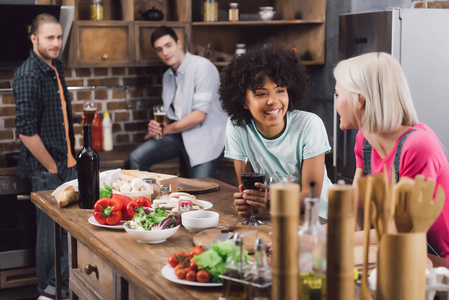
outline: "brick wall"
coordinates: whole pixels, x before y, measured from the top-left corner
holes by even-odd
[[[83,104],[86,100],[92,100],[98,104],[98,112],[102,114],[107,108],[113,122],[113,141],[115,145],[139,144],[145,135],[152,105],[161,102],[161,94],[160,83],[165,67],[150,67],[144,68],[131,67],[127,68],[97,68],[65,69],[66,84],[70,87],[105,86],[109,87],[105,89],[71,91],[73,114],[82,114]],[[15,112],[15,104],[12,92],[0,92],[0,154],[19,150],[20,140],[14,126]],[[12,85],[15,69],[0,69],[0,89],[10,89]],[[81,135],[82,124],[75,124],[75,147],[77,151],[81,149],[83,144],[83,139]],[[128,89],[120,88],[111,88],[115,86],[127,86],[132,86]]]

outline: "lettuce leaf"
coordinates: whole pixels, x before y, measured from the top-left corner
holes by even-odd
[[[109,186],[105,183],[103,184],[105,188],[100,188],[99,197],[100,198],[111,198],[112,196],[112,190],[110,186]]]
[[[218,275],[222,275],[225,270],[226,263],[230,261],[232,257],[233,245],[233,241],[229,239],[225,241],[212,244],[210,249],[206,251],[199,255],[195,255],[194,257],[199,269],[204,269],[210,273],[212,277],[212,282],[220,283],[223,280]],[[247,262],[249,258],[248,253],[244,247],[244,257]]]

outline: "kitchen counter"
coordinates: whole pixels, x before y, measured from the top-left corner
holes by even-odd
[[[111,230],[91,225],[88,220],[92,215],[93,210],[84,210],[79,208],[77,203],[61,209],[49,191],[42,191],[31,194],[31,198],[34,203],[70,234],[69,245],[71,262],[70,285],[71,291],[90,295],[88,290],[104,283],[105,277],[110,276],[107,272],[98,270],[98,276],[94,273],[88,275],[83,271],[85,258],[79,256],[83,253],[91,253],[87,256],[97,261],[98,268],[103,267],[115,274],[109,285],[118,286],[118,290],[111,292],[100,289],[94,292],[101,299],[115,298],[120,299],[138,299],[154,297],[158,299],[217,299],[221,294],[221,287],[195,287],[174,283],[162,277],[161,270],[167,263],[168,255],[180,251],[189,251],[193,246],[193,234],[182,227],[171,237],[162,244],[142,244],[122,230]],[[220,191],[206,194],[198,195],[197,198],[214,203],[211,210],[220,212],[220,223],[224,223],[237,216],[233,206],[232,195],[235,191],[235,187],[213,179],[204,180],[220,184]],[[72,278],[80,278],[86,281],[85,286],[73,284]]]

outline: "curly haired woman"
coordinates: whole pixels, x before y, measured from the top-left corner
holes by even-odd
[[[319,213],[321,217],[327,218],[327,188],[332,185],[327,176],[324,162],[326,153],[331,150],[323,121],[315,114],[299,110],[305,106],[307,92],[311,82],[296,52],[276,43],[271,42],[251,49],[246,53],[235,57],[221,74],[221,85],[219,91],[223,108],[230,116],[226,130],[225,157],[233,159],[237,177],[240,183],[239,192],[234,194],[234,205],[240,217],[248,217],[254,206],[260,214],[269,214],[265,204],[265,184],[256,183],[257,190],[244,189],[240,181],[241,164],[244,156],[255,155],[263,157],[267,174],[286,174],[302,187],[299,196],[302,212],[304,209],[304,199],[310,195],[309,181],[316,181],[314,195],[321,198]]]

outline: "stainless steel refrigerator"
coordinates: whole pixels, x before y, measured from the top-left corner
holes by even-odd
[[[405,72],[420,122],[424,122],[435,131],[445,147],[449,150],[449,9],[405,9],[396,8],[388,10],[363,13],[356,13],[340,15],[339,24],[339,60],[370,52],[384,51],[396,57],[401,64]],[[351,182],[356,168],[354,152],[355,138],[358,130],[340,131],[338,121],[338,115],[334,111],[334,157],[333,162],[335,171],[334,180],[343,179],[347,182]]]

